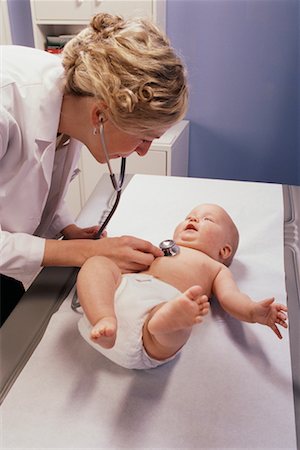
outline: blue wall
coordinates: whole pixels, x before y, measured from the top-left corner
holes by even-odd
[[[219,178],[274,182],[300,185],[300,0],[167,0],[167,32],[175,48],[180,51],[187,65],[190,85],[190,105],[187,117],[191,122],[189,176]],[[8,0],[13,43],[33,46],[29,0]]]
[[[167,0],[167,32],[174,46],[182,55],[188,68],[190,88],[190,105],[187,117],[191,122],[189,176],[274,182],[300,185],[300,4],[298,0]]]

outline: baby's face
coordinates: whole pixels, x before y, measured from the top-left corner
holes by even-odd
[[[224,247],[230,240],[230,219],[226,212],[222,208],[217,205],[207,204],[203,204],[193,209],[188,215],[185,220],[176,227],[174,234],[174,239],[177,244],[186,247],[192,248],[203,252],[214,259],[220,260],[219,255],[220,249]]]

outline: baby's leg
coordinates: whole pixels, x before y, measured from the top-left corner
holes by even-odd
[[[88,259],[83,265],[78,275],[77,282],[77,290],[80,303],[89,321],[93,326],[91,333],[91,338],[100,345],[105,348],[109,348],[113,347],[116,337],[117,323],[114,308],[114,300],[115,292],[121,281],[121,273],[117,265],[107,258],[100,256],[95,256]]]
[[[209,306],[208,297],[202,294],[202,288],[199,286],[193,286],[186,291],[180,296],[168,302],[160,304],[151,310],[143,327],[143,341],[145,349],[150,356],[158,360],[163,360],[168,358],[175,354],[187,341],[190,335],[193,325],[202,322],[203,318],[209,311]]]

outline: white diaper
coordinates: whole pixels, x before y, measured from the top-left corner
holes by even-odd
[[[115,309],[118,325],[116,341],[113,349],[106,349],[95,343],[90,339],[91,325],[85,315],[79,320],[78,327],[80,332],[83,337],[90,345],[109,359],[121,366],[130,369],[147,369],[156,367],[170,360],[174,359],[175,355],[168,359],[162,361],[151,358],[144,349],[142,341],[142,328],[147,314],[153,307],[162,302],[168,301],[180,295],[180,291],[170,285],[155,278],[150,275],[140,274],[126,274],[122,276],[122,281],[116,292],[115,299]]]

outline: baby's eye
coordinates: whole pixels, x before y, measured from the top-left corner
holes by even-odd
[[[203,217],[204,222],[205,221],[209,221],[213,222],[212,218],[208,217]]]

